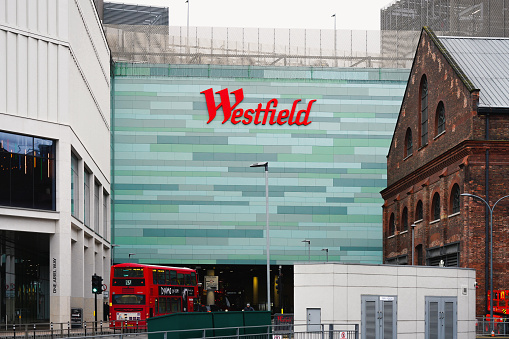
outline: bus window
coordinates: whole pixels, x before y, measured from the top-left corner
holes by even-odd
[[[171,285],[178,285],[177,279],[177,275],[176,271],[170,271],[171,283]]]
[[[171,280],[170,277],[170,271],[166,270],[168,271],[165,271],[165,284],[168,285],[169,285]]]
[[[143,278],[143,268],[115,268],[114,271],[114,277],[119,278]]]
[[[184,279],[183,275],[184,277],[183,273],[178,273],[177,277],[178,285],[184,285]]]
[[[186,286],[190,286],[191,284],[191,276],[189,274],[185,274],[184,277],[184,282]]]
[[[172,313],[182,312],[181,311],[181,299],[177,298],[169,298],[169,307],[168,311]]]
[[[112,295],[112,304],[113,304],[120,305],[118,304],[127,305],[144,305],[145,303],[145,297],[144,295],[124,294],[116,294]]]
[[[159,301],[159,305],[158,312],[162,314],[167,312],[166,301],[167,298],[160,298]]]
[[[157,284],[157,270],[153,270],[153,284]]]
[[[192,272],[191,275],[191,284],[192,286],[196,286],[196,273]]]
[[[165,283],[165,274],[164,270],[158,270],[158,284],[160,285],[164,285]]]

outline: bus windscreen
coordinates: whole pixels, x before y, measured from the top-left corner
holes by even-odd
[[[144,305],[145,303],[145,295],[122,294],[121,294],[116,294],[112,296],[111,300],[113,305]]]
[[[114,271],[114,277],[119,278],[143,278],[143,269],[141,268],[115,268]]]

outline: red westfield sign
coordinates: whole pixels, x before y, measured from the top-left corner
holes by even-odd
[[[257,108],[247,108],[249,109],[236,108],[242,101],[244,97],[243,89],[241,88],[231,92],[235,98],[235,102],[232,106],[230,99],[230,94],[226,88],[216,92],[220,98],[220,103],[216,106],[213,89],[210,88],[199,93],[206,95],[205,96],[209,117],[207,124],[214,120],[219,109],[222,108],[224,117],[222,123],[229,121],[234,125],[241,122],[246,125],[253,122],[256,125],[260,124],[264,125],[268,123],[269,125],[277,124],[282,125],[288,123],[288,125],[309,125],[312,121],[309,120],[309,116],[312,105],[316,100],[309,101],[306,109],[297,110],[297,105],[301,100],[295,100],[292,106],[291,110],[287,109],[282,109],[276,114],[277,110],[278,100],[274,98],[268,101],[264,108],[261,102],[257,106]]]

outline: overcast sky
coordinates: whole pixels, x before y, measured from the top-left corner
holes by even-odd
[[[190,18],[190,26],[225,27],[295,28],[318,29],[334,29],[334,19],[331,15],[336,14],[336,29],[375,30],[380,30],[380,9],[394,1],[387,0],[249,0],[189,0]],[[185,0],[105,0],[109,2],[115,2],[169,7],[170,17],[170,26],[187,26],[187,11],[188,5]]]

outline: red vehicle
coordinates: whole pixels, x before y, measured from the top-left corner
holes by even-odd
[[[495,323],[495,333],[504,333],[503,325],[508,321],[509,317],[509,290],[493,290],[494,297],[493,300],[493,319]],[[488,295],[487,306],[488,312],[490,311],[490,304],[491,294],[488,290]],[[486,319],[488,322],[490,319],[490,314],[488,313]]]
[[[126,263],[111,266],[110,284],[111,288],[110,294],[109,313],[110,327],[120,327],[125,326],[143,328],[147,327],[146,319],[155,316],[181,312],[193,312],[194,298],[198,296],[198,288],[196,271],[188,268],[184,268],[161,266]]]

